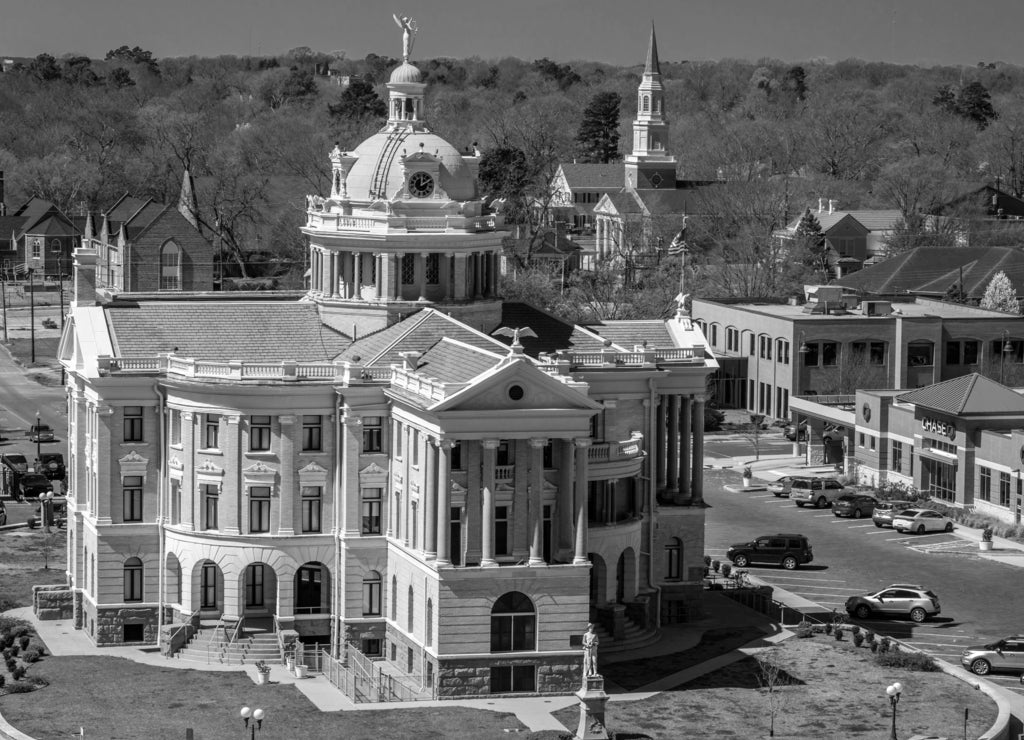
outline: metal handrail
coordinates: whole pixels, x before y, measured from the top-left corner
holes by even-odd
[[[180,630],[184,628],[192,625],[193,621],[197,619],[201,611],[202,607],[199,607],[192,613],[186,621],[176,626],[170,633],[168,637],[168,643],[173,645],[173,639]],[[169,652],[166,657],[172,657],[173,653]]]
[[[224,621],[222,616],[218,620],[212,631],[206,646],[207,658],[207,663],[211,663],[211,651],[214,645],[214,641],[217,636],[220,629],[224,628]]]
[[[244,616],[241,616],[237,622],[229,637],[225,626],[225,633],[226,641],[221,650],[221,655],[225,662],[230,664],[231,656],[231,646],[236,642],[244,624]]]

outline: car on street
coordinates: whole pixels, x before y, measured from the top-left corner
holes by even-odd
[[[66,468],[62,453],[41,453],[37,459],[35,467],[36,472],[40,472],[51,480],[63,480],[66,476]]]
[[[961,656],[961,664],[969,670],[978,675],[986,675],[994,671],[1001,671],[1024,672],[1024,635],[1014,635],[986,645],[966,647]]]
[[[813,558],[812,546],[803,534],[773,534],[759,537],[751,542],[733,544],[728,550],[726,556],[735,565],[742,568],[752,564],[766,564],[779,565],[788,570],[793,570],[804,564],[812,562]]]
[[[798,425],[788,424],[784,430],[784,435],[787,440],[792,441],[804,441],[807,437],[807,424],[805,422]]]
[[[876,527],[880,528],[888,526],[891,527],[893,518],[903,510],[914,508],[915,506],[914,502],[909,501],[891,500],[889,501],[879,501],[875,507],[872,516],[873,521]]]
[[[7,467],[15,473],[22,474],[28,472],[28,464],[27,459],[23,455],[16,453],[3,453],[0,457],[0,461]]]
[[[953,522],[950,518],[930,509],[913,508],[903,510],[893,517],[892,528],[899,532],[911,532],[917,534],[923,534],[930,531],[937,531],[952,532],[954,528]]]
[[[52,513],[53,519],[51,525],[62,529],[66,524],[67,518],[67,499],[62,497],[54,498],[48,503],[52,506]],[[31,530],[38,526],[43,526],[43,521],[42,508],[47,502],[40,501],[39,505],[35,507],[34,515],[27,520],[27,525]]]
[[[3,526],[7,524],[7,514],[4,502],[0,501],[0,526]]]
[[[34,424],[29,428],[28,437],[31,442],[52,442],[55,438],[53,430],[49,425],[40,423],[41,424]]]
[[[789,496],[793,478],[793,476],[786,475],[781,477],[775,481],[768,484],[767,488],[775,497]]]
[[[875,507],[878,502],[874,497],[868,494],[860,493],[854,494],[845,494],[839,497],[833,504],[832,508],[833,514],[837,517],[851,517],[857,519],[869,516],[873,513]]]
[[[792,482],[790,490],[790,499],[794,501],[798,507],[803,507],[807,504],[811,504],[817,508],[824,508],[828,506],[841,496],[853,492],[841,484],[837,479],[829,477],[795,477]]]
[[[49,490],[53,491],[53,484],[50,480],[40,473],[27,473],[21,476],[19,483],[19,493],[22,498],[37,498],[42,494]]]
[[[845,604],[846,611],[852,616],[862,620],[879,616],[895,616],[908,617],[913,621],[919,623],[939,614],[941,610],[938,597],[935,593],[916,584],[897,583],[888,586],[876,592],[866,595],[849,597]]]

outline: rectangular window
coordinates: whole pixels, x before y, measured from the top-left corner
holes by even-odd
[[[249,445],[249,451],[269,451],[271,447],[271,416],[250,416]]]
[[[534,692],[536,684],[535,678],[536,670],[534,665],[518,665],[516,666],[495,666],[490,669],[490,693],[494,694],[501,693]]]
[[[496,555],[510,555],[509,542],[509,506],[496,506],[494,520],[494,546]]]
[[[433,285],[439,284],[440,280],[440,271],[439,266],[440,262],[438,253],[429,253],[426,258],[425,264],[426,270],[426,283]]]
[[[411,547],[415,550],[418,546],[419,521],[418,518],[418,501],[411,501],[410,541]]]
[[[137,522],[142,521],[143,517],[142,506],[143,502],[142,495],[142,484],[143,480],[141,476],[124,476],[122,485],[123,487],[123,521],[128,522]]]
[[[755,356],[755,336],[751,333],[748,339],[748,352],[749,356]]]
[[[143,442],[143,408],[140,406],[131,406],[129,407],[124,407],[124,419],[123,424],[124,438],[124,442]]]
[[[395,422],[394,426],[395,432],[395,438],[396,447],[395,454],[397,459],[401,460],[404,456],[404,429],[400,422]]]
[[[380,638],[364,638],[362,641],[362,653],[368,657],[380,657],[382,654],[382,642]]]
[[[859,447],[864,447],[865,445],[865,435],[863,432],[859,433]]]
[[[817,367],[819,364],[819,343],[805,343],[807,350],[803,355],[803,365],[807,367]]]
[[[124,568],[124,598],[125,602],[134,602],[143,600],[143,569],[141,565],[136,566],[128,566]]]
[[[249,490],[250,501],[249,506],[249,533],[266,533],[270,531],[270,504],[271,490],[269,486],[252,486]]]
[[[363,453],[376,453],[382,451],[382,436],[383,430],[382,417],[363,417]]]
[[[450,465],[452,470],[464,470],[463,459],[463,446],[461,442],[455,442],[451,448],[450,457]]]
[[[302,451],[322,451],[322,416],[318,415],[303,415],[302,420]]]
[[[822,366],[835,366],[838,364],[839,346],[837,342],[822,342]]]
[[[1009,507],[1010,503],[1011,480],[1008,472],[1000,472],[999,497],[999,505],[1005,507]]]
[[[203,529],[210,530],[216,530],[219,528],[218,519],[219,495],[219,488],[213,484],[203,484],[201,487],[204,509],[204,514]]]
[[[179,411],[173,410],[169,412],[169,423],[170,431],[169,435],[170,445],[181,445],[181,412]]]
[[[991,500],[991,492],[992,482],[991,469],[983,466],[979,466],[980,475],[979,476],[979,500],[990,502]]]
[[[377,535],[381,534],[381,528],[382,488],[366,488],[362,491],[361,514],[361,533],[369,535]]]
[[[876,449],[876,437],[872,435],[868,436],[869,443],[869,447],[872,451]]]
[[[32,258],[35,260],[39,260],[42,256],[42,243],[40,239],[33,239],[32,244]]]
[[[542,465],[543,469],[548,470],[552,469],[555,467],[553,463],[553,443],[549,440],[542,449]]]
[[[365,616],[379,616],[381,613],[381,592],[382,584],[378,577],[371,579],[364,579],[363,584],[363,595],[362,614]]]
[[[203,445],[205,449],[219,449],[219,415],[207,414],[204,417],[204,434]]]
[[[719,324],[713,323],[710,328],[710,340],[712,347],[717,347],[718,343],[718,332]]]
[[[933,344],[930,342],[912,342],[908,344],[907,357],[907,363],[909,367],[928,366],[933,366]]]
[[[893,441],[891,444],[891,461],[890,468],[893,472],[902,473],[903,453],[903,446],[902,442]]]
[[[321,533],[322,488],[318,486],[302,486],[301,493],[302,498],[301,503],[302,533]]]
[[[790,344],[787,340],[781,339],[777,340],[776,354],[777,362],[788,365],[790,362],[789,351],[790,353]]]
[[[401,263],[401,281],[403,285],[413,285],[415,278],[415,255],[411,253],[407,253],[403,255]]]
[[[961,365],[961,344],[957,341],[948,341],[946,344],[946,350],[945,363],[948,365]]]
[[[968,340],[963,343],[963,364],[967,365],[976,364],[978,363],[978,359],[980,346],[980,342],[976,340]]]
[[[419,438],[420,436],[418,430],[411,430],[411,438],[410,442],[411,448],[411,463],[413,467],[418,467],[420,454],[419,443]]]

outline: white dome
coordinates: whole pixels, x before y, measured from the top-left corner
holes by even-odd
[[[401,133],[382,131],[368,138],[353,151],[352,155],[358,157],[347,177],[347,188],[351,199],[355,201],[370,201],[375,198],[370,193],[378,174],[378,169],[387,176],[383,194],[389,199],[404,187],[402,156],[415,154],[421,151],[420,144],[424,153],[436,156],[441,160],[439,187],[454,201],[469,201],[477,198],[475,177],[457,149],[439,136],[428,131],[411,131],[393,152],[390,163],[381,159],[381,155],[390,139]]]
[[[390,83],[420,83],[422,78],[422,72],[415,66],[406,62],[392,71],[390,78]]]

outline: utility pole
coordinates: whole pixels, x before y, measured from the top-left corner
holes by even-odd
[[[0,306],[2,306],[3,330],[3,338],[5,344],[9,342],[8,332],[7,315],[6,292],[6,278],[1,276],[0,277]]]
[[[30,306],[30,332],[31,354],[31,362],[34,366],[36,360],[35,353],[35,331],[34,308],[34,268],[29,268]]]

